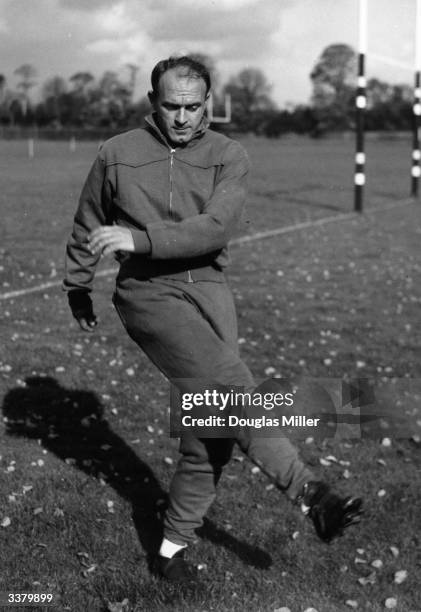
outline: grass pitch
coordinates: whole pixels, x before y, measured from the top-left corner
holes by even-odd
[[[310,524],[238,453],[225,471],[216,500],[191,552],[192,561],[202,566],[202,579],[195,590],[184,591],[162,583],[149,573],[147,553],[161,535],[155,508],[163,502],[177,457],[177,442],[168,437],[168,388],[164,379],[126,336],[109,302],[114,281],[109,277],[97,279],[94,299],[101,322],[95,334],[87,336],[77,330],[59,287],[1,302],[0,363],[3,421],[0,426],[0,591],[54,592],[60,599],[56,609],[76,611],[131,610],[204,612],[209,610],[271,612],[286,606],[293,612],[363,610],[382,611],[388,598],[396,598],[396,611],[419,611],[421,467],[419,442],[420,397],[413,393],[405,404],[414,425],[414,439],[391,439],[391,446],[382,445],[379,438],[348,440],[331,438],[298,445],[310,465],[343,492],[356,492],[365,496],[367,511],[364,522],[329,547],[318,542]],[[334,378],[365,376],[414,383],[420,379],[420,203],[415,203],[234,247],[229,277],[237,300],[242,355],[258,380],[272,374]],[[27,160],[24,142],[0,144],[2,232],[0,281],[2,293],[61,279],[63,252],[80,188],[96,149],[96,144],[81,144],[73,156],[65,144],[39,143],[34,160]],[[298,139],[274,141],[251,139],[244,142],[254,163],[247,211],[240,233],[250,234],[352,210],[352,142],[337,140],[316,142]],[[405,197],[409,188],[410,146],[404,142],[371,142],[368,152],[367,210]],[[397,571],[408,572],[403,583],[394,582]],[[324,466],[319,463],[329,455],[337,459]]]

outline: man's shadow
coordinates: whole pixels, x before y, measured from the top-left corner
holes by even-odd
[[[7,434],[40,440],[43,447],[90,476],[103,480],[131,504],[133,521],[141,544],[146,553],[150,570],[162,538],[162,517],[169,498],[151,469],[110,427],[104,416],[104,409],[96,394],[90,391],[65,389],[54,378],[32,376],[25,379],[26,386],[13,389],[6,394],[2,408]],[[244,563],[263,569],[271,565],[271,558],[265,551],[240,541],[207,518],[200,530],[200,536],[228,549],[238,555]]]

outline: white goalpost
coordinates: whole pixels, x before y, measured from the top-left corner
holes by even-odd
[[[224,102],[225,104],[225,114],[222,118],[214,115],[214,110],[213,97],[211,93],[207,103],[207,115],[210,123],[231,123],[231,114],[232,110],[231,103],[231,98],[230,94],[226,94]]]
[[[421,96],[421,0],[415,0],[415,57],[414,66],[410,66],[391,58],[368,51],[368,16],[367,12],[368,6],[368,0],[359,0],[359,32],[358,55],[358,67],[356,105],[356,146],[354,184],[355,185],[354,206],[355,211],[362,212],[363,208],[363,190],[366,180],[365,167],[366,157],[364,149],[364,111],[367,105],[366,88],[366,61],[367,55],[372,58],[394,66],[415,71],[414,84],[413,123],[412,138],[411,197],[417,197],[419,192],[419,179],[421,175],[421,167],[420,134]]]

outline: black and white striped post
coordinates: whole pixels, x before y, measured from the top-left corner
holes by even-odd
[[[414,93],[413,116],[413,136],[412,157],[411,180],[411,193],[412,197],[418,197],[419,189],[419,179],[421,175],[420,159],[421,159],[419,132],[420,128],[421,102],[421,37],[419,30],[421,27],[421,0],[417,0],[416,9],[415,32],[415,78]]]
[[[364,113],[366,106],[366,90],[365,61],[367,45],[367,0],[360,0],[359,5],[359,40],[358,69],[356,103],[356,145],[354,182],[355,186],[354,199],[354,208],[356,212],[362,212],[363,208],[363,193],[365,182],[365,160],[366,162],[364,147]]]

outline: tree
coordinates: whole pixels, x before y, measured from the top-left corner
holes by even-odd
[[[90,72],[80,71],[71,76],[69,79],[73,87],[73,91],[68,94],[64,94],[62,101],[62,119],[63,123],[81,127],[90,123],[92,100],[94,93],[94,77]]]
[[[238,75],[232,77],[224,89],[227,94],[231,95],[232,103],[232,110],[234,122],[240,131],[257,131],[263,114],[274,109],[275,105],[270,97],[271,86],[267,80],[265,74],[260,69],[254,68],[243,69]]]
[[[118,74],[110,70],[104,72],[96,85],[89,88],[89,90],[83,88],[82,83],[88,84],[84,73],[78,73],[73,77],[73,81],[79,84],[75,88],[73,106],[78,109],[77,121],[79,125],[126,127],[130,112],[134,83],[135,73],[133,70],[131,79],[128,83],[120,81]]]
[[[412,104],[413,90],[407,85],[392,85],[374,78],[368,81],[367,86],[367,110],[365,116],[365,121],[366,129],[371,130],[393,130],[398,129],[409,130],[413,119],[412,112]]]
[[[272,138],[279,137],[287,133],[308,134],[312,135],[316,126],[316,121],[314,117],[314,112],[312,108],[308,106],[299,105],[289,110],[266,112],[266,119],[263,125],[262,133],[266,136]]]
[[[139,70],[139,66],[135,65],[136,64],[127,63],[126,66],[129,72],[128,90],[130,91],[131,100],[133,101],[134,94],[136,85],[137,74]]]
[[[357,56],[353,48],[345,44],[334,44],[325,48],[310,74],[313,86],[312,103],[315,111],[315,115],[319,122],[319,130],[340,129],[351,127],[353,119],[355,85],[357,69]]]
[[[116,72],[110,71],[105,71],[99,82],[99,90],[101,94],[102,124],[107,125],[115,126],[119,125],[127,114],[131,99],[131,91],[129,86],[121,82]]]
[[[29,91],[36,83],[35,78],[37,74],[36,69],[30,64],[23,64],[13,72],[21,79],[17,84],[17,87],[21,94],[20,98],[22,107],[22,112],[25,117],[27,113],[29,105]]]
[[[115,90],[119,88],[120,84],[117,73],[113,71],[105,71],[101,78],[99,82],[99,89],[101,90],[103,97],[109,99],[113,97]]]
[[[228,83],[225,88],[226,93],[230,93],[236,104],[242,108],[243,112],[251,113],[260,110],[265,110],[272,109],[274,105],[269,95],[271,90],[271,86],[268,82],[265,75],[260,69],[254,68],[249,68],[243,70]]]
[[[368,80],[366,89],[367,95],[367,108],[373,108],[380,104],[389,102],[392,97],[393,93],[393,87],[388,83],[380,80],[376,78],[372,78]]]
[[[151,105],[148,97],[144,95],[138,102],[131,104],[125,119],[128,127],[137,127],[142,124],[144,119],[151,111]]]
[[[2,124],[11,122],[10,106],[9,101],[9,93],[6,89],[6,77],[2,74],[0,74],[0,123]]]
[[[91,73],[87,72],[77,72],[69,78],[70,82],[73,84],[74,90],[77,94],[82,95],[86,94],[86,89],[88,84],[94,81],[94,78]]]
[[[16,121],[24,121],[22,99],[22,93],[10,90],[6,87],[7,81],[6,77],[2,74],[0,74],[0,124],[7,125],[14,125]]]
[[[6,81],[6,77],[2,74],[0,74],[0,106],[2,105],[4,100],[5,94]]]
[[[65,98],[67,91],[67,83],[61,76],[54,76],[45,82],[42,89],[42,94],[43,102],[37,106],[37,113],[36,111],[37,120],[43,123],[50,123],[55,122],[59,127],[63,122],[63,111],[65,104]]]
[[[67,85],[65,79],[59,76],[54,76],[46,81],[43,86],[42,91],[42,97],[45,101],[49,98],[59,98],[63,94],[67,93]]]

